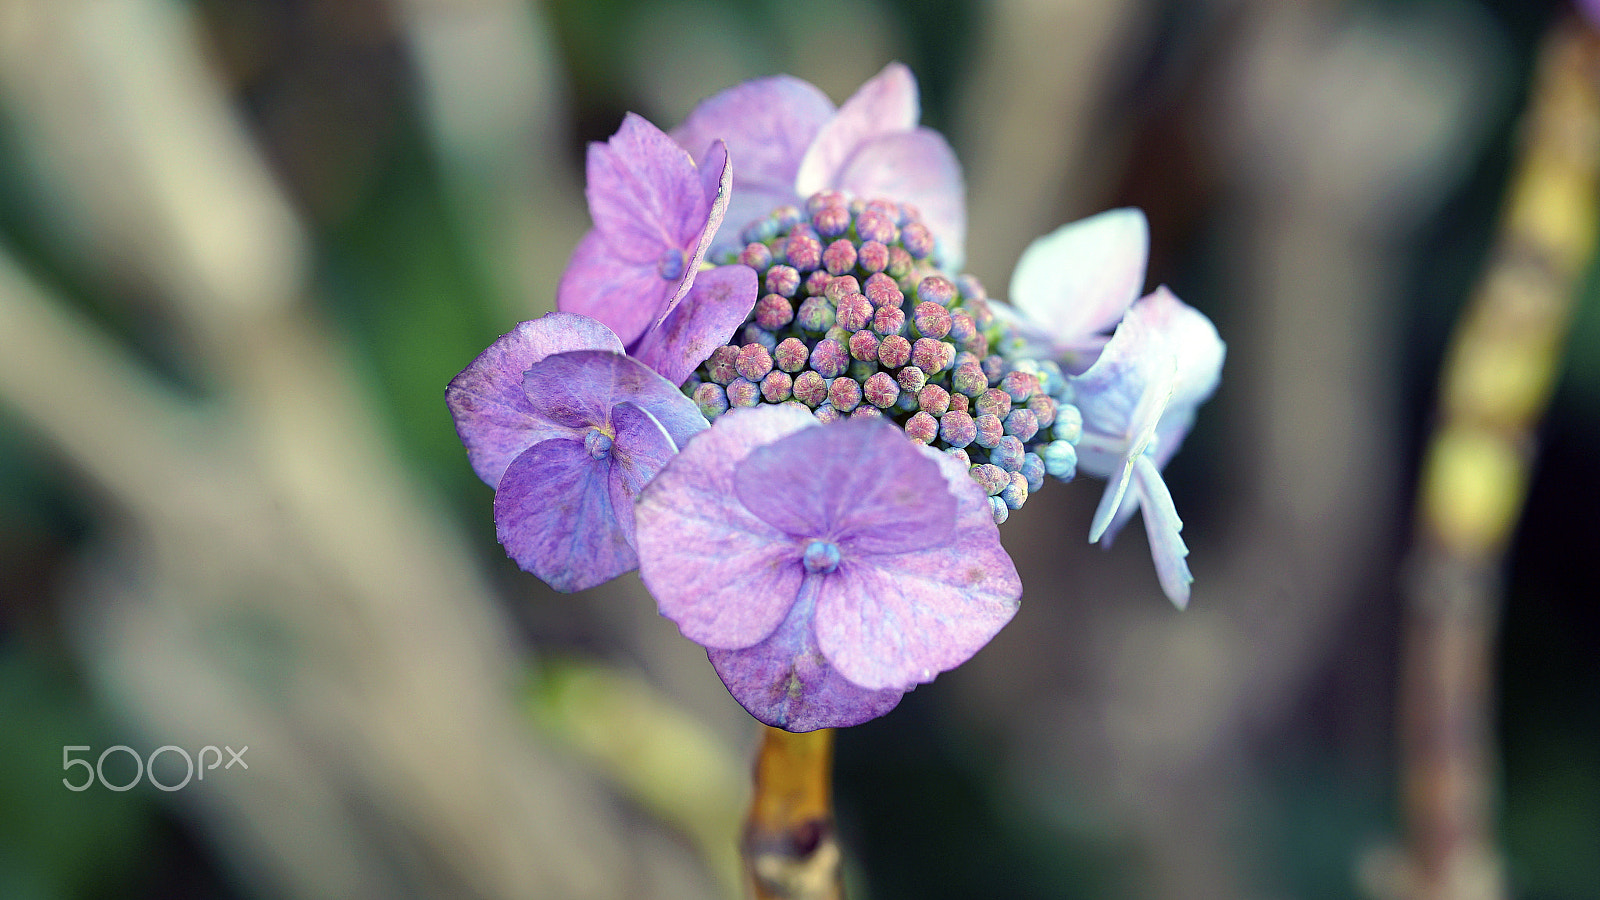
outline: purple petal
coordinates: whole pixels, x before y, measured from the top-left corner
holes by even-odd
[[[704,228],[711,205],[691,156],[663,132],[642,117],[629,113],[616,134],[608,142],[589,145],[586,170],[589,208],[596,227],[617,257],[634,263],[654,263],[665,250],[690,250]]]
[[[937,465],[895,427],[881,421],[861,420],[840,423],[827,428],[807,429],[750,452],[735,470],[734,485],[739,502],[769,525],[800,541],[821,540],[837,543],[846,561],[859,561],[877,554],[907,553],[948,542],[955,521],[956,501]]]
[[[765,724],[795,732],[854,725],[881,716],[896,706],[905,691],[897,689],[870,690],[851,683],[832,668],[817,647],[811,624],[818,577],[808,578],[789,614],[773,634],[755,646],[736,650],[710,650],[707,655],[717,673],[739,704]]]
[[[707,201],[711,206],[709,219],[719,225],[732,189],[733,170],[726,142],[719,139],[712,142],[697,165],[701,180],[702,189]]]
[[[963,260],[966,228],[964,186],[960,164],[946,140],[936,132],[923,128],[879,136],[860,146],[840,170],[833,187],[867,198],[882,197],[917,206],[924,222],[936,239],[946,270],[959,271]]]
[[[659,328],[681,305],[686,295],[692,291],[702,264],[723,221],[731,197],[732,168],[725,144],[718,141],[713,143],[703,163],[704,167],[701,171],[704,190],[711,205],[705,222],[686,261],[684,273],[675,292],[653,322],[651,328]],[[751,307],[755,303],[752,294]]]
[[[956,525],[948,542],[916,552],[872,557],[858,563],[849,559],[823,581],[817,601],[815,628],[819,648],[841,675],[861,687],[903,689],[924,682],[970,658],[1012,618],[1019,606],[1022,582],[1000,542],[988,498],[967,473],[967,467],[952,457],[923,447],[918,450],[936,461],[958,503]]]
[[[1104,212],[1063,226],[1029,245],[1014,270],[1010,286],[1010,300],[1025,316],[1049,333],[1056,343],[1056,355],[1093,359],[1086,351],[1097,351],[1103,342],[1096,337],[1117,324],[1138,296],[1143,284],[1148,250],[1148,224],[1142,211],[1136,208],[1123,208]]]
[[[534,364],[554,353],[587,349],[622,353],[622,343],[604,325],[587,317],[559,312],[522,323],[492,344],[448,384],[445,399],[475,472],[489,485],[495,486],[513,459],[535,443],[567,433],[567,429],[549,421],[535,411],[523,388],[523,373]]]
[[[513,561],[561,592],[577,591],[600,584],[638,566],[637,557],[618,521],[609,485],[610,461],[591,459],[581,440],[553,439],[536,444],[514,459],[501,479],[495,495],[494,514],[498,538]]]
[[[612,410],[611,419],[615,434],[611,455],[609,490],[618,525],[631,547],[635,544],[634,503],[643,488],[677,452],[677,445],[663,427],[649,412],[630,402],[620,402]]]
[[[1190,597],[1190,588],[1193,578],[1185,560],[1188,550],[1180,534],[1182,525],[1169,492],[1153,461],[1147,456],[1141,456],[1135,467],[1134,474],[1138,503],[1142,511],[1152,556],[1163,591],[1180,610],[1186,607]]]
[[[719,346],[727,344],[754,306],[758,291],[758,279],[753,269],[731,264],[700,273],[686,297],[659,325],[648,330],[635,347],[632,355],[662,375],[667,381],[680,384]]]
[[[706,421],[690,398],[638,360],[619,354],[594,351],[581,351],[551,356],[530,368],[524,379],[524,387],[532,407],[548,419],[574,429],[609,424],[613,407],[624,401],[631,402],[650,413],[677,445],[682,445],[692,436],[707,427]]]
[[[664,616],[675,622],[686,637],[710,648],[736,649],[757,644],[770,635],[784,619],[798,595],[804,573],[800,560],[804,548],[745,509],[734,499],[734,472],[739,462],[755,448],[773,442],[802,429],[822,426],[808,410],[784,406],[764,406],[721,415],[715,426],[688,443],[645,488],[636,505],[635,514],[642,577]]]
[[[661,277],[655,258],[646,263],[630,263],[619,258],[596,228],[588,232],[576,247],[557,288],[557,307],[563,311],[592,317],[610,327],[625,345],[633,343],[656,319],[675,295],[683,279],[669,281]],[[693,271],[686,269],[686,279]]]
[[[835,185],[844,166],[863,144],[883,135],[909,131],[916,127],[920,114],[917,86],[911,71],[902,63],[892,62],[876,76],[861,86],[817,132],[800,163],[794,182],[796,192],[803,197]],[[898,201],[898,196],[885,194]]]
[[[733,203],[741,207],[741,195],[781,198],[778,202],[793,202],[795,179],[800,163],[817,132],[834,114],[833,104],[821,91],[804,81],[788,76],[776,76],[749,81],[704,100],[671,135],[680,145],[697,157],[704,153],[714,140],[722,139],[737,166]],[[737,229],[747,223],[744,210],[729,210],[729,223]],[[751,218],[766,214],[771,205],[749,214]]]

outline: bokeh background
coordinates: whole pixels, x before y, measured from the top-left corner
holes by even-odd
[[[1212,317],[1230,348],[1222,386],[1167,475],[1193,552],[1194,604],[1180,615],[1162,598],[1138,527],[1108,552],[1085,543],[1098,483],[1050,486],[1001,529],[1026,585],[1022,613],[977,659],[908,696],[893,714],[838,736],[837,802],[854,898],[1382,898],[1393,894],[1400,842],[1396,698],[1403,588],[1416,477],[1447,337],[1486,263],[1541,39],[1569,5],[1519,0],[1144,0],[815,0],[0,0],[0,898],[731,897],[755,725],[727,696],[697,649],[660,618],[635,575],[575,596],[557,595],[507,561],[494,540],[489,490],[472,476],[441,399],[445,383],[498,334],[551,308],[560,271],[583,229],[582,152],[634,110],[670,128],[703,96],[746,78],[785,70],[842,100],[892,58],[908,62],[922,83],[924,121],[947,134],[967,169],[971,270],[1001,296],[1022,247],[1056,225],[1114,205],[1143,206],[1152,225],[1151,277]],[[1600,300],[1584,289],[1507,571],[1497,665],[1497,828],[1514,897],[1600,898],[1600,628],[1592,568],[1600,538]],[[178,790],[66,790],[61,752],[65,748],[248,746],[249,769],[216,770]],[[125,752],[104,762],[114,785],[136,775]],[[170,752],[154,769],[170,785],[185,771]]]

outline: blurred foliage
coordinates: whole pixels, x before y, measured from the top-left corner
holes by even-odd
[[[61,758],[63,745],[87,745],[98,750],[118,743],[117,731],[88,704],[65,659],[14,634],[8,639],[0,632],[0,747],[0,896],[13,900],[123,896],[149,877],[159,835],[154,792],[142,787],[121,793],[98,788],[71,793],[62,785]],[[125,753],[107,759],[106,778],[113,783],[125,783],[133,773],[122,770]],[[76,769],[65,775],[78,783],[82,774]]]

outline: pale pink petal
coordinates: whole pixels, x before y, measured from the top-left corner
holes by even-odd
[[[1095,352],[1104,341],[1096,337],[1116,325],[1138,296],[1144,281],[1149,239],[1147,222],[1143,212],[1133,207],[1104,212],[1063,226],[1028,246],[1012,274],[1009,299],[1025,316],[1053,337],[1058,355],[1070,353],[1082,360],[1087,354],[1086,342],[1096,341]]]
[[[1179,609],[1186,608],[1190,598],[1190,588],[1193,578],[1185,559],[1189,552],[1181,536],[1182,523],[1168,490],[1153,461],[1148,457],[1141,457],[1135,468],[1134,476],[1152,556],[1163,591]]]
[[[1090,543],[1098,541],[1106,531],[1121,504],[1137,460],[1143,459],[1162,416],[1170,404],[1176,384],[1176,361],[1168,356],[1151,360],[1147,365],[1151,370],[1141,385],[1143,389],[1136,404],[1124,416],[1119,408],[1115,418],[1102,418],[1102,397],[1089,397],[1091,411],[1084,411],[1081,393],[1079,408],[1084,415],[1085,433],[1079,445],[1079,470],[1108,480],[1108,486],[1091,524]],[[1120,457],[1113,468],[1102,467],[1103,454],[1085,451],[1110,450],[1113,443]]]
[[[946,271],[959,271],[963,262],[966,228],[964,186],[961,167],[953,151],[943,137],[930,129],[919,128],[876,137],[861,145],[841,167],[833,187],[863,198],[885,197],[899,203],[910,203],[918,208],[923,222],[935,237],[939,255]]]
[[[1177,379],[1172,406],[1179,410],[1191,410],[1209,398],[1218,385],[1226,349],[1209,317],[1179,300],[1166,286],[1160,286],[1154,292],[1135,303],[1130,312],[1175,355],[1177,362]]]
[[[794,183],[797,193],[803,197],[827,188],[836,187],[845,165],[866,142],[883,135],[909,131],[916,127],[920,114],[917,86],[909,67],[893,61],[876,76],[861,86],[818,131],[801,161]],[[885,195],[898,201],[903,198],[890,194]]]

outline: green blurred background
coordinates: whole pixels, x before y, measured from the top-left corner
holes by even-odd
[[[1152,224],[1151,277],[1214,318],[1230,349],[1222,387],[1169,472],[1197,578],[1192,609],[1179,616],[1160,595],[1139,528],[1107,553],[1084,543],[1098,485],[1050,487],[1001,530],[1026,585],[1023,612],[980,656],[838,740],[838,806],[855,898],[1378,898],[1391,883],[1397,845],[1395,700],[1402,580],[1414,483],[1446,337],[1484,265],[1541,36],[1569,7],[1552,1],[1303,2],[551,0],[0,0],[0,898],[727,897],[755,732],[696,649],[659,617],[635,575],[577,596],[556,595],[509,563],[494,540],[490,491],[471,474],[441,399],[446,382],[501,332],[552,308],[555,282],[583,229],[582,152],[634,110],[670,128],[702,97],[746,78],[785,70],[842,99],[891,59],[905,60],[921,80],[924,122],[946,133],[967,169],[971,270],[1001,297],[1021,248],[1056,225],[1117,204],[1143,206]],[[1600,545],[1600,305],[1591,286],[1580,305],[1509,569],[1499,661],[1500,833],[1515,897],[1600,898],[1600,624],[1588,561]],[[110,748],[248,746],[247,762],[172,791],[65,788],[61,747]],[[106,758],[107,782],[135,776],[127,753]],[[170,753],[156,767],[167,784],[183,775]]]

